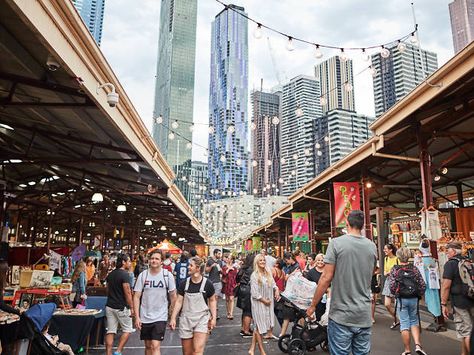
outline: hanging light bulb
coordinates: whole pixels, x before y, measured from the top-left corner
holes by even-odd
[[[310,165],[310,161],[306,160],[305,162],[305,166],[309,166]]]
[[[327,100],[325,96],[321,96],[319,100],[320,101],[320,105],[323,106],[327,105]]]
[[[179,124],[177,120],[173,121],[175,122],[172,122],[171,126],[173,129],[177,129],[179,126]]]
[[[297,107],[295,111],[295,115],[298,117],[302,117],[304,114],[304,113],[300,106],[298,104]]]
[[[231,134],[235,132],[235,126],[231,125],[229,125],[227,129],[227,132]]]
[[[146,219],[148,220],[145,220],[144,225],[147,226],[151,226],[152,225],[152,221],[150,219]]]
[[[190,142],[189,141],[186,145],[186,149],[188,149],[188,150],[192,148],[192,143]]]
[[[370,66],[369,71],[373,78],[374,77],[376,76],[378,72],[376,68],[374,66]]]
[[[318,156],[322,156],[322,151],[320,150],[318,150],[317,153]]]
[[[193,124],[189,126],[189,131],[192,132],[194,131],[194,125]]]
[[[274,116],[272,119],[272,124],[274,125],[278,125],[280,122],[280,118],[279,120],[278,116]]]
[[[325,142],[329,142],[330,139],[329,136],[325,136],[324,139]]]
[[[323,56],[323,54],[321,50],[319,45],[317,44],[316,43],[316,48],[314,53],[314,57],[317,59],[321,59]]]
[[[286,162],[286,160],[283,156],[280,160],[281,165],[282,164],[285,164]]]
[[[211,124],[208,128],[208,133],[210,134],[214,134],[214,130],[215,131],[213,126]]]
[[[317,149],[320,149],[321,147],[320,143],[316,143],[315,146]]]
[[[387,58],[390,56],[390,51],[386,48],[383,46],[382,45],[382,49],[380,53],[381,57],[386,59]]]
[[[284,180],[281,176],[278,181],[280,184],[283,184]]]
[[[257,23],[257,26],[253,33],[254,38],[258,39],[262,38],[263,33],[262,29],[262,25],[259,23]]]
[[[397,46],[397,48],[401,53],[405,52],[407,47],[405,43],[401,41],[400,40]]]
[[[353,90],[353,87],[351,83],[347,82],[345,84],[344,82],[344,87],[345,91],[350,92]]]
[[[446,175],[448,172],[448,168],[447,167],[443,167],[440,172],[442,173],[440,174]]]
[[[309,156],[311,153],[311,152],[309,148],[306,148],[305,150],[304,148],[304,152],[305,156]]]
[[[436,175],[434,177],[434,181],[437,181],[435,182],[440,181],[441,177],[442,176]]]
[[[347,54],[344,50],[344,48],[341,48],[341,52],[339,56],[339,57],[342,62],[346,62],[349,58]]]
[[[295,176],[296,175],[296,171],[294,170],[292,170],[291,173],[291,175]]]
[[[97,192],[93,194],[91,199],[93,203],[94,202],[103,202],[103,195],[100,193]]]
[[[254,130],[258,127],[257,126],[255,122],[252,122],[251,125],[251,129]]]
[[[272,160],[267,160],[267,166],[271,166],[272,164]]]
[[[170,140],[174,140],[175,138],[175,134],[172,132],[170,132],[168,136],[168,137]]]
[[[362,60],[366,62],[369,61],[370,57],[368,53],[366,51],[364,47],[362,50],[361,56]]]
[[[163,119],[162,115],[159,115],[159,116],[155,118],[155,122],[156,124],[160,124],[163,123]]]
[[[236,161],[236,165],[239,166],[243,165],[242,164],[242,163],[241,159],[237,159]]]
[[[418,43],[418,39],[416,35],[416,32],[413,32],[410,37],[410,43],[414,45],[417,45]]]
[[[298,154],[294,153],[296,154],[292,154],[294,155],[292,156],[294,160],[297,160],[298,158]]]
[[[290,36],[288,36],[288,40],[286,45],[286,49],[289,51],[293,51],[294,49],[293,38]]]
[[[256,160],[253,160],[252,162],[252,166],[255,167],[257,167],[258,163]]]
[[[225,161],[226,163],[226,159],[225,155],[221,155],[220,157],[220,161],[224,163]]]
[[[118,205],[116,210],[118,211],[116,212],[126,212],[126,206],[122,204],[120,205]]]

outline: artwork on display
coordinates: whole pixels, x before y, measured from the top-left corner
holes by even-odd
[[[292,214],[292,228],[293,240],[294,242],[301,241],[309,241],[309,217],[307,212],[296,212]]]
[[[16,265],[15,265],[11,267],[11,284],[14,285],[18,285],[20,282],[20,266]]]
[[[336,227],[341,228],[346,227],[346,219],[349,214],[352,210],[360,210],[360,190],[358,182],[337,182],[333,183],[335,212],[334,221]]]
[[[31,277],[30,283],[30,287],[46,287],[50,285],[54,272],[52,271],[37,270],[33,270]]]
[[[29,309],[32,304],[33,298],[33,294],[23,293],[22,293],[19,304],[20,308],[24,309],[25,310]]]

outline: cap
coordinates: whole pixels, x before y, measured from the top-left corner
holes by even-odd
[[[447,242],[446,248],[458,249],[462,249],[462,243],[457,241],[453,241],[448,243]]]

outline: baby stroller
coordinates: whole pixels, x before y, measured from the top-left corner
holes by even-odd
[[[287,334],[279,338],[278,346],[282,352],[292,355],[305,355],[307,351],[315,351],[318,345],[322,350],[327,351],[329,350],[328,342],[327,327],[320,324],[316,319],[312,320],[306,317],[306,310],[301,309],[285,298],[284,302],[286,306],[291,308],[295,311],[296,319],[294,323],[290,334]],[[299,324],[302,319],[303,325]]]
[[[42,304],[38,304],[31,307],[24,313],[24,322],[26,327],[32,336],[30,338],[29,354],[40,355],[67,355],[68,353],[62,351],[55,346],[44,336],[42,331],[44,327],[51,318],[56,308],[55,303],[46,303]]]

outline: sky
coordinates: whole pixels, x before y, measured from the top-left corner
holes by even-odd
[[[454,55],[451,33],[448,5],[451,0],[253,0],[240,0],[232,3],[245,7],[248,16],[263,24],[295,37],[305,39],[311,42],[340,47],[366,47],[389,42],[410,33],[414,27],[411,3],[415,3],[415,14],[419,29],[419,40],[422,48],[437,53],[440,67]],[[156,69],[158,50],[160,0],[106,0],[101,48],[142,119],[151,132]],[[252,35],[256,26],[249,21],[249,95],[252,89],[260,89],[260,83],[263,78],[263,90],[269,90],[278,83],[277,76],[283,82],[301,74],[314,75],[314,65],[338,53],[323,49],[324,57],[318,61],[314,56],[314,46],[295,43],[295,51],[286,50],[286,38],[264,30],[262,39],[257,39]],[[207,146],[207,134],[210,68],[210,50],[211,22],[224,7],[214,0],[198,0],[196,50],[194,114],[195,129],[193,133],[193,159],[207,161],[202,146]],[[372,78],[367,71],[357,76],[368,64],[361,59],[360,52],[347,52],[354,61],[354,85],[356,112],[374,116]],[[269,47],[269,41],[272,49],[274,65]]]

